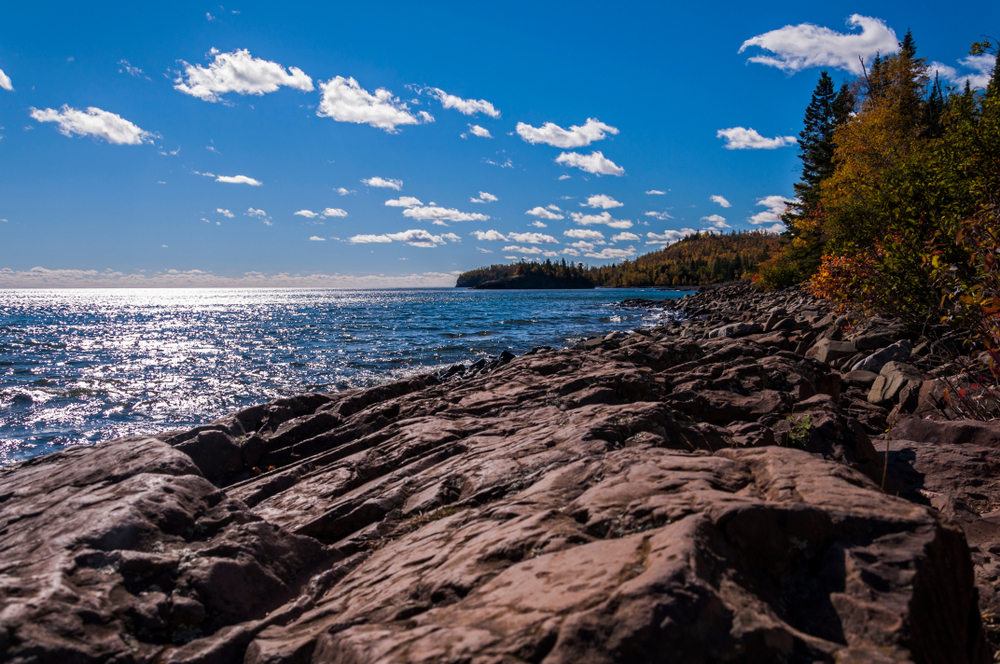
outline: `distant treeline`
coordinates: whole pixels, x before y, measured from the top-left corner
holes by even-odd
[[[461,287],[473,287],[488,282],[519,277],[543,277],[561,280],[580,279],[602,287],[648,287],[655,286],[676,287],[705,285],[736,280],[753,271],[777,250],[780,241],[776,235],[757,231],[746,231],[727,234],[695,233],[666,248],[612,265],[597,267],[567,261],[523,262],[488,266],[460,274],[456,286]]]

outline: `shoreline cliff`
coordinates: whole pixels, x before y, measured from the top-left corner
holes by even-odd
[[[960,419],[962,405],[945,397],[946,387],[970,389],[968,368],[954,359],[962,338],[942,327],[915,332],[894,321],[874,319],[855,325],[796,288],[763,295],[740,283],[691,295],[674,302],[625,304],[671,307],[679,316],[663,326],[597,337],[560,350],[544,348],[361,390],[305,394],[249,408],[191,430],[115,440],[35,458],[0,470],[0,659],[12,662],[560,662],[654,662],[670,652],[679,661],[992,661],[997,634],[1000,509],[1000,425]]]

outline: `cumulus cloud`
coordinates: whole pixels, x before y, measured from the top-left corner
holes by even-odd
[[[214,181],[218,182],[240,184],[247,184],[253,186],[261,186],[262,182],[244,175],[228,176],[223,176],[219,175]]]
[[[366,185],[372,187],[393,189],[399,191],[403,185],[403,181],[395,179],[386,179],[379,177],[373,177],[366,179],[362,179],[361,182]]]
[[[562,165],[575,167],[586,172],[597,175],[611,175],[620,176],[624,174],[625,170],[608,159],[604,157],[603,153],[599,151],[595,151],[589,155],[585,155],[577,153],[562,153],[556,158],[555,162]]]
[[[625,229],[633,227],[633,222],[629,220],[621,220],[613,219],[610,213],[606,211],[599,214],[587,214],[571,212],[570,215],[574,222],[581,225],[592,225],[603,224],[613,228]]]
[[[739,53],[755,46],[775,54],[750,57],[748,61],[778,68],[789,73],[794,73],[810,67],[833,67],[846,70],[856,75],[864,73],[859,58],[870,59],[879,53],[884,55],[898,51],[898,41],[895,33],[880,19],[854,14],[847,19],[847,24],[852,30],[861,29],[860,33],[855,32],[841,33],[828,28],[806,23],[786,26],[748,39],[740,46]]]
[[[543,253],[542,249],[538,247],[526,247],[513,245],[504,247],[502,251],[509,252],[517,252],[521,254],[532,255],[538,255]]]
[[[564,219],[564,216],[551,211],[540,206],[526,211],[526,214],[538,217],[543,219],[554,220]]]
[[[795,199],[790,199],[777,195],[772,195],[759,199],[756,205],[765,207],[767,209],[752,216],[748,221],[753,224],[757,225],[766,224],[777,224],[781,223],[781,217],[787,210],[789,204],[795,202]],[[782,223],[782,231],[785,227]]]
[[[725,218],[717,214],[707,216],[703,217],[702,216],[701,221],[706,222],[711,228],[716,229],[731,228],[731,226],[727,223]]]
[[[471,234],[481,241],[507,241],[507,237],[492,229],[488,231],[475,231]]]
[[[401,196],[400,198],[387,200],[384,204],[385,206],[396,207],[402,207],[406,208],[423,205],[421,201],[415,197]]]
[[[547,228],[547,224],[544,223],[540,221],[536,220],[529,225],[540,228]]]
[[[534,244],[559,244],[558,240],[552,236],[533,232],[527,233],[523,233],[511,232],[508,236],[508,240],[515,242]]]
[[[0,288],[48,288],[61,287],[94,288],[205,287],[224,288],[336,288],[345,289],[413,287],[450,287],[455,285],[455,274],[441,272],[432,272],[396,275],[375,274],[371,275],[341,274],[300,274],[249,272],[239,276],[218,276],[209,271],[195,269],[183,271],[173,269],[160,272],[127,273],[111,271],[34,268],[19,272],[8,268],[0,268]]]
[[[717,195],[713,195],[709,197],[711,201],[718,204],[724,208],[728,208],[732,205],[723,196]]]
[[[431,205],[433,206],[416,206],[407,208],[403,211],[403,215],[419,221],[428,221],[432,220],[445,222],[449,221],[453,222],[472,221],[485,221],[490,219],[489,215],[477,213],[466,213],[453,208],[446,208]]]
[[[931,62],[928,66],[931,72],[935,72],[941,77],[959,87],[964,87],[967,81],[972,89],[984,89],[989,83],[993,70],[996,65],[996,56],[988,53],[970,56],[957,61],[966,68],[973,70],[974,73],[961,73],[955,68],[939,62]]]
[[[478,125],[469,124],[469,132],[461,134],[461,138],[466,138],[468,133],[478,137],[489,138],[493,138],[488,130]]]
[[[623,206],[623,203],[621,203],[609,196],[605,195],[593,195],[588,198],[586,202],[580,204],[581,206],[594,208],[611,209]]]
[[[580,252],[575,249],[571,248],[564,248],[561,253],[564,255],[573,256],[579,256]]]
[[[411,246],[426,248],[432,248],[445,243],[446,240],[455,241],[460,241],[459,236],[450,233],[442,235],[434,235],[423,229],[411,229],[406,231],[398,233],[375,235],[355,235],[347,240],[353,244],[378,243],[403,242]]]
[[[0,69],[0,88],[9,91],[14,91],[12,84],[11,79]]]
[[[234,218],[234,215],[230,210],[221,208],[217,208],[216,213],[220,214],[228,218]]]
[[[417,115],[424,123],[432,123],[437,122],[433,115],[426,111],[419,111]]]
[[[267,218],[267,214],[264,210],[260,209],[254,209],[251,206],[245,214],[247,216],[251,216],[261,218]]]
[[[661,234],[657,234],[649,231],[646,235],[648,239],[646,245],[670,245],[689,235],[695,234],[696,230],[689,228],[683,228],[679,230],[666,230]]]
[[[639,241],[641,238],[637,235],[633,233],[629,232],[623,232],[613,236],[610,241],[614,243],[622,241]]]
[[[335,192],[342,196],[351,194],[355,194],[357,192],[354,190],[349,190],[343,187],[340,187],[334,190]]]
[[[207,68],[183,62],[185,71],[175,80],[175,89],[208,102],[219,102],[223,94],[234,92],[241,95],[260,95],[277,91],[282,85],[304,91],[314,91],[313,80],[300,69],[291,66],[287,71],[280,64],[252,57],[247,49],[239,49],[230,53],[221,53],[214,48],[208,53],[216,58]]]
[[[143,143],[151,143],[157,135],[143,130],[136,125],[116,114],[94,107],[89,107],[84,111],[63,105],[59,111],[49,108],[42,110],[31,107],[30,116],[38,122],[53,122],[57,124],[59,132],[68,137],[73,135],[90,136],[115,144],[139,145]]]
[[[487,192],[479,191],[479,198],[470,198],[470,202],[477,203],[481,203],[494,202],[499,200],[497,197]]]
[[[308,241],[326,241],[326,239],[321,237],[315,236],[311,236]]]
[[[630,246],[626,249],[622,249],[604,248],[602,251],[597,253],[591,252],[583,254],[587,257],[597,259],[609,259],[618,260],[627,258],[636,254],[636,252],[633,246]]]
[[[349,215],[345,210],[336,208],[326,208],[321,214],[324,218],[337,217],[345,217]]]
[[[648,211],[643,214],[649,217],[655,218],[660,220],[664,220],[673,218],[672,216],[665,212]]]
[[[604,139],[608,133],[614,135],[619,133],[618,129],[589,117],[583,126],[571,126],[568,131],[549,121],[539,128],[520,122],[516,125],[516,131],[523,140],[532,144],[537,144],[541,143],[564,149],[569,149],[587,146],[596,141]]]
[[[499,118],[502,114],[490,102],[483,100],[464,99],[454,95],[449,94],[438,88],[425,88],[423,91],[440,101],[445,109],[454,109],[465,115],[474,115],[478,113],[482,113],[493,118]]]
[[[328,81],[320,83],[321,101],[316,114],[321,117],[329,117],[337,121],[371,125],[390,133],[398,132],[398,126],[418,124],[422,121],[409,112],[407,105],[403,103],[388,90],[380,88],[373,94],[362,88],[355,79],[338,76]]]
[[[574,239],[583,240],[604,240],[605,238],[604,234],[599,231],[584,229],[571,229],[563,232],[563,235]]]
[[[667,192],[659,190],[649,190],[645,192],[645,194],[650,195],[665,195]]]
[[[300,216],[311,219],[321,216],[320,214],[309,210],[304,209],[293,213],[293,215]]]
[[[752,128],[734,127],[718,130],[717,137],[726,139],[725,148],[730,150],[741,149],[773,149],[798,143],[794,136],[779,136],[772,138],[765,138]]]

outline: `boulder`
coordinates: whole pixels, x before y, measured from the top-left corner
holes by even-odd
[[[897,362],[888,362],[882,368],[868,395],[868,402],[878,405],[891,405],[898,397],[903,388],[909,384],[919,385],[924,380],[921,372],[913,366]]]
[[[754,323],[733,323],[710,330],[707,337],[713,339],[722,338],[733,338],[745,336],[758,333],[762,331],[761,325]]]
[[[856,348],[853,343],[845,341],[839,341],[825,338],[819,340],[805,353],[806,357],[813,358],[821,362],[829,363],[837,359],[850,356],[856,352]]]
[[[851,368],[852,371],[867,371],[878,373],[889,362],[906,362],[910,357],[912,350],[912,344],[907,340],[903,339],[868,356],[856,363]]]

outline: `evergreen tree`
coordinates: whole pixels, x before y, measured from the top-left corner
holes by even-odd
[[[833,133],[836,126],[835,103],[837,99],[833,82],[827,72],[823,70],[805,114],[803,130],[799,134],[800,158],[803,166],[801,181],[794,185],[795,193],[801,202],[799,208],[803,213],[807,213],[819,199],[819,184],[833,172],[833,156],[834,152]]]

